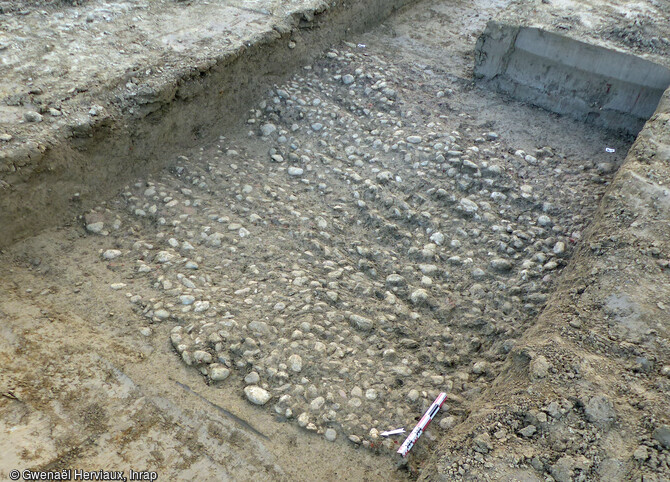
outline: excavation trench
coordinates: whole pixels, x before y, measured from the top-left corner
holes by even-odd
[[[140,57],[137,64],[128,63],[127,71],[105,76],[105,56],[99,51],[90,54],[92,66],[88,78],[78,79],[75,87],[65,79],[50,85],[56,99],[41,99],[47,93],[29,83],[30,91],[38,94],[8,96],[8,106],[0,110],[0,122],[10,126],[25,113],[43,104],[61,106],[67,114],[61,122],[62,111],[56,110],[54,122],[34,124],[25,122],[12,141],[0,154],[2,190],[0,198],[0,247],[46,228],[68,222],[99,200],[117,192],[123,184],[143,173],[151,172],[174,160],[174,152],[208,139],[212,140],[239,121],[260,91],[291,73],[349,32],[363,31],[411,1],[402,0],[336,3],[327,7],[321,2],[295,2],[306,6],[292,10],[259,29],[254,24],[270,15],[261,8],[250,20],[248,28],[238,33],[240,20],[235,19],[228,27],[226,17],[218,24],[215,15],[233,16],[227,9],[192,13],[205,32],[197,32],[198,24],[181,25],[180,15],[192,15],[188,12],[162,20],[157,12],[150,12],[164,24],[141,26],[151,29],[135,42],[151,40],[162,48],[173,43],[192,46],[191,57],[184,57],[177,48]],[[198,49],[194,47],[212,42],[211,30],[230,32],[234,42],[222,40],[217,49]],[[56,66],[48,64],[44,84],[68,72],[52,74]],[[19,85],[20,81],[3,85],[3,91],[27,90]],[[87,58],[81,58],[70,67],[73,77]],[[40,62],[41,51],[33,58],[26,54],[29,65]],[[242,44],[233,34],[250,36]],[[38,31],[42,20],[38,18],[31,29]],[[71,29],[67,24],[56,24],[57,30]],[[74,55],[65,49],[63,62]],[[72,44],[89,41],[85,36]],[[97,8],[88,15],[100,15]],[[115,46],[102,45],[100,49],[109,49]]]
[[[636,135],[655,111],[665,90],[670,86],[670,70],[664,66],[634,55],[590,44],[540,29],[501,24],[491,20],[477,42],[475,76],[487,81],[490,86],[517,99],[587,122]]]
[[[491,384],[500,384],[509,360],[548,303],[564,268],[581,248],[600,201],[630,147],[630,137],[516,101],[475,85],[468,73],[476,37],[503,2],[452,3],[433,1],[403,10],[366,33],[345,33],[345,21],[369,29],[369,19],[386,17],[392,6],[378,1],[374,16],[361,4],[326,14],[223,62],[207,66],[133,109],[137,115],[128,125],[97,126],[48,151],[36,163],[73,163],[82,168],[31,174],[45,194],[28,207],[2,197],[11,218],[41,210],[38,227],[84,212],[78,225],[49,230],[8,247],[0,265],[6,298],[1,305],[0,353],[9,369],[3,381],[3,425],[12,464],[21,465],[31,453],[33,467],[96,467],[102,460],[124,469],[152,460],[152,469],[173,480],[207,476],[262,480],[411,477],[454,433],[466,434],[473,407],[485,405]],[[380,438],[380,431],[412,425],[440,391],[448,392],[447,404],[399,472],[394,469],[397,440]],[[26,236],[31,225],[16,221],[4,242]],[[176,380],[221,407],[219,411],[174,384]],[[119,160],[98,170],[111,151]],[[37,435],[36,427],[49,427],[54,436]],[[120,179],[124,189],[109,198]],[[73,206],[70,191],[80,192]]]

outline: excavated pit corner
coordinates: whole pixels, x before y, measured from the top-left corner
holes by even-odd
[[[665,301],[670,294],[669,262],[670,164],[670,70],[642,58],[582,42],[536,28],[519,27],[491,21],[477,43],[475,75],[498,90],[551,111],[636,135],[635,142],[606,192],[577,252],[566,268],[544,310],[516,344],[499,375],[475,403],[467,420],[454,428],[435,453],[419,480],[482,480],[541,480],[549,475],[555,480],[667,480],[667,465],[662,464],[669,445],[664,437],[670,425],[670,402],[667,389],[670,319]],[[569,443],[567,447],[555,442],[561,438]]]
[[[491,87],[516,99],[536,105],[550,111],[607,128],[636,135],[654,112],[664,92],[670,85],[670,70],[661,65],[637,56],[580,41],[572,38],[538,28],[526,27],[490,21],[476,44],[474,76],[489,83]]]
[[[566,268],[545,309],[517,343],[499,376],[473,405],[470,417],[445,438],[420,480],[449,480],[462,476],[475,480],[486,476],[496,480],[541,480],[542,475],[550,475],[557,480],[572,480],[579,475],[584,480],[667,480],[667,468],[653,461],[667,453],[667,442],[662,436],[670,425],[670,401],[667,390],[670,320],[664,300],[670,296],[669,258],[670,220],[670,163],[670,89],[666,91],[650,120],[645,125],[605,195],[578,251]],[[464,471],[462,464],[473,454],[486,455],[486,465],[475,464]],[[562,450],[555,440],[570,430],[570,448]],[[530,435],[522,430],[530,426],[538,431]],[[500,442],[494,434],[508,434]]]
[[[0,249],[48,228],[68,223],[103,199],[108,198],[132,179],[157,170],[174,161],[172,153],[192,146],[198,142],[215,139],[228,129],[237,124],[258,94],[318,56],[324,49],[354,32],[366,30],[415,0],[339,1],[327,4],[316,2],[314,8],[292,11],[268,30],[260,33],[234,51],[205,58],[191,59],[192,65],[183,65],[161,76],[153,75],[141,79],[138,91],[129,96],[123,89],[125,81],[119,78],[120,86],[93,93],[94,100],[106,114],[88,118],[74,116],[68,124],[54,132],[46,132],[14,148],[3,148],[0,155]],[[158,71],[170,62],[145,66],[141,70]]]

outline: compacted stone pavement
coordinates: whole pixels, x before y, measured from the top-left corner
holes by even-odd
[[[344,44],[262,97],[239,132],[177,159],[169,169],[129,186],[111,202],[85,215],[84,225],[91,237],[104,236],[106,248],[100,250],[99,262],[116,267],[109,286],[134,307],[142,332],[151,337],[153,324],[171,323],[171,345],[185,364],[202,373],[203,382],[225,386],[232,379],[243,379],[247,400],[332,441],[341,438],[366,447],[392,449],[400,440],[380,439],[379,432],[399,427],[410,428],[441,390],[448,392],[448,401],[426,440],[452,427],[468,413],[468,405],[492,381],[513,344],[545,304],[553,284],[580,238],[610,177],[625,153],[605,153],[604,144],[587,146],[596,137],[601,144],[614,138],[563,120],[575,128],[570,149],[563,145],[540,145],[530,136],[517,144],[501,129],[476,124],[477,112],[468,112],[467,97],[474,95],[467,84],[457,81],[422,82],[418,80],[435,74],[426,66],[392,62],[383,50],[361,44]],[[529,123],[548,116],[543,111],[513,105]],[[590,157],[572,154],[583,145]]]

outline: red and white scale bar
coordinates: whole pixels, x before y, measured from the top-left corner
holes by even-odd
[[[400,447],[397,452],[398,453],[405,457],[419,438],[426,428],[429,425],[444,403],[448,394],[444,393],[440,393],[436,399],[417,424]]]

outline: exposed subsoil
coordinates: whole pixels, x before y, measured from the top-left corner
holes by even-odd
[[[170,480],[214,479],[255,480],[384,480],[414,478],[456,428],[468,422],[471,411],[502,370],[509,354],[545,308],[561,273],[580,246],[602,196],[630,146],[629,140],[478,89],[469,77],[476,34],[505,1],[465,4],[428,1],[401,13],[373,31],[349,39],[262,96],[244,120],[214,141],[175,154],[176,161],[157,173],[140,178],[69,226],[45,232],[9,248],[0,259],[0,360],[0,446],[7,455],[0,465],[0,476],[14,468],[151,469]],[[445,407],[404,462],[393,453],[403,438],[383,439],[378,433],[403,426],[409,431],[440,390],[449,393]],[[485,452],[441,462],[443,476],[460,477],[477,463],[486,474]],[[527,462],[528,477],[559,477],[544,462],[536,467]],[[243,420],[233,419],[180,387],[177,380]],[[661,452],[654,472],[667,473],[667,462]],[[576,463],[566,473],[589,473]]]

